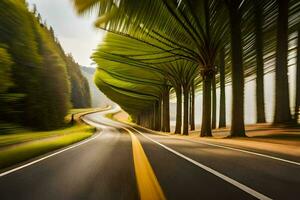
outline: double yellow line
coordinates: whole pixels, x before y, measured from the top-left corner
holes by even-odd
[[[141,144],[137,137],[133,132],[126,128],[124,128],[130,135],[131,136],[132,144],[133,156],[135,172],[138,187],[141,200],[164,200],[166,199],[158,181],[152,168],[149,162]]]

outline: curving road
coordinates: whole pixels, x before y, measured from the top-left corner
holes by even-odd
[[[117,107],[112,110],[85,115],[83,120],[96,127],[99,131],[94,137],[65,149],[56,151],[42,157],[37,161],[4,173],[0,174],[0,200],[24,199],[33,200],[70,200],[101,199],[105,200],[116,199],[165,199],[281,199],[300,199],[300,164],[297,159],[293,160],[273,155],[267,155],[259,151],[255,153],[233,148],[226,148],[212,144],[199,143],[187,140],[155,134],[143,129],[127,125],[105,118],[106,114],[118,111]]]

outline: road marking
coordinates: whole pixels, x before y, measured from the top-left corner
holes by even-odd
[[[232,150],[254,155],[263,157],[276,160],[279,161],[285,162],[290,164],[294,164],[295,165],[300,166],[300,162],[298,162],[281,158],[264,154],[242,149],[231,147],[228,146],[215,144],[207,142],[199,141],[197,141],[190,139],[177,136],[174,136],[167,134],[158,133],[154,132],[157,135],[166,136],[174,139],[178,139],[188,141],[195,143],[204,144],[216,147]],[[143,128],[145,129],[146,128],[142,127]],[[146,129],[147,130],[149,131],[150,130]],[[152,131],[151,129],[150,131]]]
[[[279,161],[285,162],[291,164],[297,165],[300,166],[300,163],[298,162],[285,159],[272,156],[264,154],[251,151],[227,146],[222,145],[214,144],[208,142],[196,141],[187,138],[183,138],[171,136],[169,137],[176,139],[180,139],[196,143],[203,144],[216,147],[227,149],[231,150],[245,153],[250,154],[267,158]]]
[[[33,161],[20,166],[4,172],[0,174],[0,178],[7,175],[22,169],[37,163],[49,158],[66,151],[74,148],[89,142],[92,140],[96,139],[97,137],[101,135],[102,132],[100,132],[100,133],[88,139],[82,141],[78,143],[75,143],[75,144],[61,150],[51,154],[43,157],[39,159]]]
[[[76,143],[68,147],[56,152],[33,161],[20,166],[4,172],[0,173],[0,178],[7,175],[17,171],[25,168],[32,165],[37,163],[54,156],[79,146],[89,142],[92,140],[96,139],[98,137],[103,133],[101,131],[100,133],[92,137],[82,141],[78,143]],[[81,118],[85,123],[90,124],[90,125],[95,127],[99,126],[99,123],[96,123],[88,119],[83,118],[87,115],[95,113],[102,112],[105,114],[110,108],[108,108],[103,111],[98,111],[90,113],[84,114]],[[113,109],[113,111],[118,109],[118,107],[117,107]]]
[[[167,150],[180,157],[203,169],[208,172],[216,176],[233,185],[247,193],[259,199],[265,200],[269,200],[272,199],[268,197],[243,184],[227,176],[222,174],[217,171],[198,162],[178,152],[173,149],[166,146],[149,137],[136,129],[132,127],[132,129],[133,129],[146,138],[151,141],[162,147]]]
[[[132,142],[132,146],[134,163],[135,171],[140,197],[141,200],[164,200],[166,199],[158,181],[152,168],[149,162],[141,144],[135,134],[128,129],[123,127],[123,129],[127,131],[130,135]]]

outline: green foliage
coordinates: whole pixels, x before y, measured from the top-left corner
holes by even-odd
[[[264,63],[262,75],[274,71],[276,52],[276,34],[278,11],[279,0],[255,0],[251,1],[233,0],[142,0],[138,1],[134,0],[73,0],[75,8],[79,14],[89,14],[94,11],[98,16],[95,22],[96,27],[107,31],[107,37],[94,54],[93,59],[98,65],[98,70],[95,77],[96,84],[104,93],[122,106],[124,110],[134,114],[145,113],[153,108],[156,101],[161,99],[161,89],[164,84],[173,86],[176,92],[183,89],[187,95],[190,85],[196,83],[199,91],[201,90],[202,80],[207,80],[207,86],[214,76],[219,84],[218,63],[216,59],[220,49],[225,49],[225,68],[226,83],[232,82],[233,88],[237,88],[239,92],[233,92],[233,99],[242,99],[237,103],[233,102],[233,106],[242,114],[244,78],[248,81],[256,78],[257,62],[257,29],[262,39],[260,52],[262,52],[261,59]],[[290,34],[289,39],[289,60],[292,61],[295,56],[295,42],[297,38],[295,33],[299,28],[300,3],[296,0],[289,0],[289,17],[288,30]],[[202,93],[207,97],[207,101],[203,101],[203,108],[208,110],[202,117],[209,119],[210,111],[210,98],[211,92],[210,87]],[[232,114],[233,121],[244,123],[241,117]],[[206,120],[201,123],[210,128],[210,120]],[[233,34],[236,29],[238,35]],[[231,60],[238,60],[234,64]]]
[[[10,104],[15,103],[19,96],[21,95],[13,94],[9,94],[7,93],[8,89],[12,87],[14,85],[11,74],[11,68],[13,64],[13,62],[4,45],[2,45],[3,47],[0,46],[0,111],[1,115],[5,115],[9,113],[10,113],[11,109],[10,108]],[[1,130],[5,130],[7,132],[12,129],[15,129],[16,127],[17,126],[1,122],[1,116],[0,118],[0,128]]]
[[[68,73],[71,84],[71,102],[73,106],[73,108],[87,108],[91,106],[91,100],[90,91],[87,79],[81,73],[79,64],[77,64],[71,55],[68,55],[63,58],[65,59]]]
[[[1,113],[0,120],[2,124],[16,124],[37,129],[54,129],[63,125],[65,116],[71,106],[71,100],[75,107],[86,107],[90,106],[90,97],[87,82],[82,76],[78,65],[68,56],[64,52],[55,36],[52,28],[48,29],[47,25],[41,23],[40,15],[35,11],[32,13],[28,11],[27,4],[22,0],[4,0],[0,2],[0,107]]]
[[[10,88],[13,84],[13,82],[11,76],[11,67],[13,63],[10,56],[5,48],[1,48],[0,46],[0,93],[2,93],[6,92],[8,88]]]
[[[37,112],[36,106],[38,101],[37,96],[31,93],[30,89],[34,88],[38,90],[38,85],[36,81],[30,77],[35,77],[38,73],[38,67],[41,59],[37,51],[37,45],[35,39],[31,14],[26,9],[24,4],[20,1],[9,1],[5,0],[0,2],[0,22],[1,26],[0,35],[0,43],[5,44],[8,52],[13,62],[11,69],[11,75],[14,86],[7,91],[8,94],[4,97],[10,96],[13,94],[23,94],[23,98],[16,102],[7,102],[6,106],[12,112],[8,112],[1,116],[1,120],[12,121],[28,125],[32,118],[32,113]],[[21,117],[22,113],[28,116],[27,118]]]
[[[69,107],[70,95],[70,91],[68,77],[65,64],[63,60],[55,49],[55,44],[52,40],[50,35],[48,31],[37,26],[37,30],[39,35],[38,41],[40,54],[43,58],[42,63],[43,70],[41,70],[40,78],[40,85],[43,90],[40,98],[39,105],[43,110],[39,115],[39,126],[43,128],[49,129],[56,128],[62,125],[64,118],[68,111]]]

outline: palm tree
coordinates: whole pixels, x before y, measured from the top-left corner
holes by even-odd
[[[190,94],[190,122],[189,120],[190,124],[190,129],[191,131],[195,130],[195,81],[193,81],[192,85],[191,83]]]
[[[296,81],[296,96],[295,105],[294,120],[297,124],[298,123],[300,108],[300,31],[298,31],[297,46],[297,61]]]
[[[219,122],[219,128],[227,127],[226,126],[226,106],[225,89],[225,55],[224,48],[222,48],[219,53],[219,63],[220,81],[220,105]]]
[[[264,94],[264,71],[263,50],[263,16],[262,1],[256,0],[255,2],[254,0],[255,30],[255,40],[256,62],[256,107],[257,119],[257,123],[266,123],[265,116]]]
[[[276,55],[275,78],[275,111],[274,122],[275,124],[280,123],[286,123],[291,122],[291,118],[289,98],[289,88],[288,84],[287,65],[288,41],[288,8],[289,0],[281,1],[283,0],[277,0],[278,8],[277,31]]]
[[[229,12],[230,23],[231,37],[231,45],[232,67],[232,109],[231,135],[232,136],[245,136],[244,119],[244,75],[242,50],[242,46],[241,25],[242,13],[241,8],[244,1],[240,0],[226,0],[226,4],[228,8]]]
[[[212,81],[212,129],[215,129],[216,127],[216,103],[217,105],[216,100],[216,79],[215,74]]]
[[[182,89],[181,85],[177,85],[176,88],[176,121],[175,130],[175,134],[181,134],[182,126]]]
[[[163,101],[163,120],[162,118],[163,124],[162,131],[166,132],[170,132],[170,117],[169,102],[170,88],[171,87],[166,84],[163,88],[163,99],[162,97]]]
[[[199,67],[204,81],[203,84],[204,91],[203,118],[201,133],[202,136],[211,136],[211,104],[210,100],[211,96],[211,81],[215,72],[215,58],[220,44],[226,31],[226,12],[222,12],[222,2],[210,0],[199,1],[183,0],[179,2],[164,0],[150,0],[138,1],[123,0],[116,6],[112,0],[102,1],[91,1],[74,0],[76,6],[79,13],[85,12],[98,7],[97,12],[100,16],[97,22],[98,26],[106,30],[119,32],[128,34],[131,36],[146,40],[150,38],[155,38],[158,42],[163,42],[175,49],[177,55],[196,63]]]
[[[195,65],[195,63],[188,62],[184,61],[186,62],[182,62],[181,66],[183,66],[185,70],[183,71],[185,72],[181,74],[182,85],[183,91],[184,104],[183,129],[183,133],[184,135],[188,135],[189,125],[189,99],[191,91],[190,92],[191,87],[194,83],[194,81],[198,75],[197,70],[199,69],[197,65]]]

